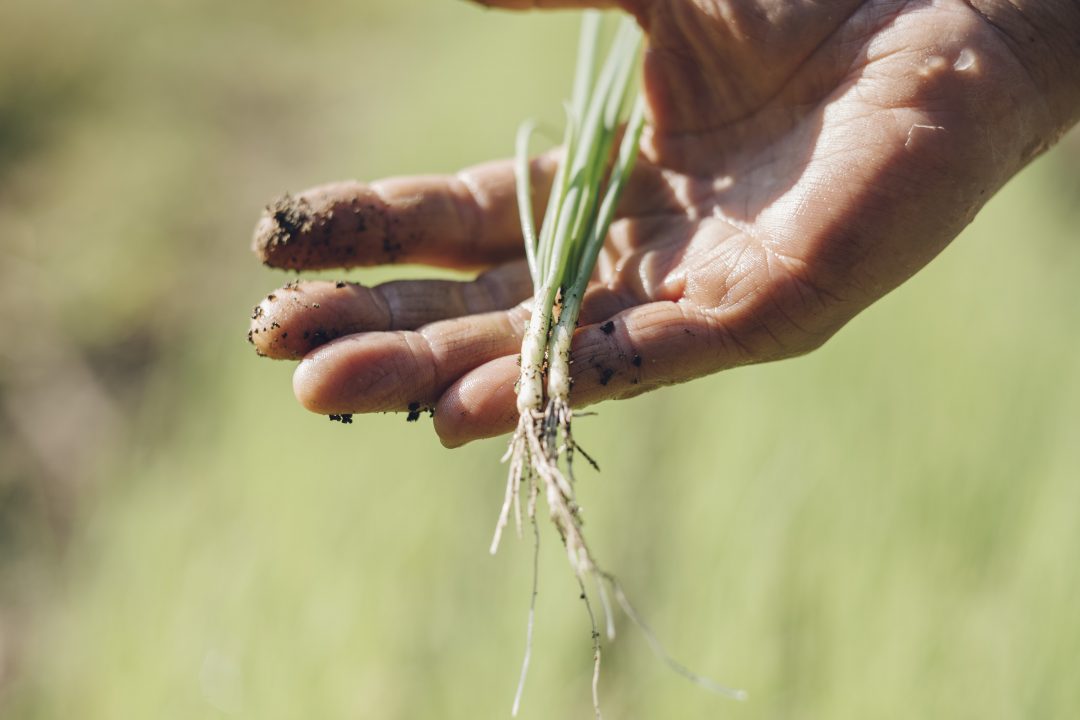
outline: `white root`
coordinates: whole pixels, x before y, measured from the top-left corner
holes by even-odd
[[[581,591],[581,598],[585,604],[590,621],[594,655],[594,665],[591,686],[594,712],[596,720],[602,720],[599,698],[599,682],[601,663],[601,653],[600,634],[597,628],[596,618],[586,590],[584,581],[579,575],[578,580]]]
[[[673,671],[698,686],[710,692],[740,701],[748,700],[748,695],[745,690],[729,687],[693,671],[677,660],[668,652],[655,633],[630,602],[625,592],[615,576],[604,571],[598,571],[598,578],[601,582],[606,581],[611,584],[616,600],[625,614],[641,631],[654,654],[658,658]]]
[[[518,501],[521,481],[526,471],[526,456],[522,449],[525,442],[526,425],[531,425],[523,415],[506,453],[501,460],[510,462],[504,502],[501,508],[491,545],[489,549],[492,555],[496,554],[501,540],[502,533],[508,523],[511,508],[515,509],[516,521],[519,528],[521,523],[520,512],[520,505]]]
[[[606,636],[612,641],[615,636],[614,616],[608,591],[609,585],[620,608],[642,633],[654,654],[672,670],[696,685],[714,693],[738,700],[747,699],[744,691],[729,687],[694,672],[671,656],[648,625],[631,604],[618,580],[596,564],[585,540],[571,481],[572,453],[576,447],[570,429],[573,412],[565,401],[556,399],[549,402],[545,413],[531,410],[523,414],[507,454],[510,464],[506,495],[497,526],[491,552],[497,548],[502,529],[508,524],[511,511],[520,516],[522,511],[521,486],[526,485],[528,495],[524,503],[525,514],[532,524],[536,543],[534,551],[533,586],[528,621],[525,653],[513,707],[513,716],[518,713],[531,658],[535,619],[535,605],[537,596],[539,531],[536,523],[537,501],[542,491],[548,506],[549,514],[563,541],[589,615],[594,651],[594,665],[592,681],[593,706],[597,720],[601,719],[599,699],[599,677],[601,661],[601,633],[584,583],[589,576],[595,581],[605,623]],[[565,475],[561,465],[568,467]]]
[[[517,717],[531,659],[537,590],[539,534],[536,515],[538,499],[542,491],[548,506],[549,514],[564,543],[570,563],[581,588],[581,595],[589,614],[594,651],[594,668],[592,682],[593,703],[596,719],[601,719],[598,688],[601,657],[600,635],[595,616],[586,591],[585,579],[590,576],[597,580],[609,638],[614,636],[614,626],[601,572],[594,561],[583,536],[572,484],[560,467],[560,461],[565,460],[569,469],[573,444],[569,431],[572,414],[569,406],[562,398],[549,404],[545,413],[528,408],[522,412],[504,461],[510,461],[505,495],[490,551],[495,553],[512,511],[520,527],[522,510],[521,493],[524,484],[527,492],[524,510],[533,527],[535,540],[533,585],[526,636],[526,648],[511,714]],[[531,398],[522,398],[526,393],[519,393],[519,404],[528,405]],[[523,369],[523,381],[528,370]]]
[[[605,585],[605,578],[601,572],[595,572],[594,576],[597,585],[597,589],[605,619],[606,635],[609,641],[615,640],[616,632],[613,612]]]
[[[532,524],[534,536],[533,570],[532,587],[527,627],[525,652],[512,708],[512,716],[516,717],[519,711],[532,652],[536,604],[538,592],[539,557],[539,547],[540,539],[538,525],[533,517]]]

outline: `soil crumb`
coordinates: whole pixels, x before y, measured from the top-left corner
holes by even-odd
[[[604,334],[608,335],[612,334],[615,328],[614,322],[610,320],[600,325],[600,329]]]
[[[332,414],[328,416],[330,421],[340,422],[343,424],[353,424],[353,414],[349,413],[345,413],[343,414]]]

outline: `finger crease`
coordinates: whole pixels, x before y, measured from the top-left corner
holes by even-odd
[[[396,320],[394,310],[392,304],[386,296],[381,286],[376,286],[370,290],[370,295],[377,308],[384,313],[386,320],[385,330],[396,330]]]
[[[414,372],[418,375],[426,375],[426,383],[409,382],[414,386],[419,386],[425,396],[433,393],[436,388],[441,386],[439,375],[440,358],[436,355],[434,345],[423,331],[402,332],[403,339],[411,352],[411,356],[414,360]],[[424,357],[426,362],[421,363],[417,358]],[[420,398],[407,398],[408,403]],[[426,373],[421,371],[426,369]]]

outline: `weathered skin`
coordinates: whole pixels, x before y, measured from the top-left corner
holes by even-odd
[[[1058,139],[1080,116],[1080,1],[1071,0],[628,0],[619,4],[636,16],[650,37],[644,65],[650,119],[639,162],[599,265],[573,346],[575,406],[618,398],[736,366],[798,355],[820,346],[851,318],[911,276],[945,247],[1009,178]],[[258,333],[258,349],[277,357],[295,357],[310,350],[294,375],[295,394],[313,412],[334,413],[404,409],[415,401],[435,409],[435,430],[449,447],[511,430],[517,419],[514,391],[528,283],[519,261],[494,293],[481,284],[448,292],[444,284],[401,283],[394,301],[362,289],[303,284],[303,300],[267,304],[255,323],[277,322],[290,336]],[[315,218],[273,205],[257,231],[256,249],[267,263],[294,268],[365,265],[404,260],[456,267],[490,266],[521,254],[511,164],[502,162],[442,178],[401,178],[371,185],[341,184],[303,193]],[[491,0],[482,4],[511,8],[585,6],[581,1]],[[342,336],[324,345],[294,343],[293,327]],[[377,221],[351,232],[349,209],[369,204]],[[534,163],[535,185],[546,188],[553,162]],[[475,301],[454,302],[456,292]]]

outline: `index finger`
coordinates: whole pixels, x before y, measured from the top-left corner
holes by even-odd
[[[370,184],[348,181],[315,187],[296,196],[284,195],[269,205],[257,225],[253,242],[253,251],[267,266],[292,270],[310,270],[359,267],[406,262],[463,269],[486,267],[524,254],[517,205],[513,161],[498,161],[469,168],[454,175],[391,178]],[[554,152],[531,160],[533,207],[543,210],[558,158]]]

